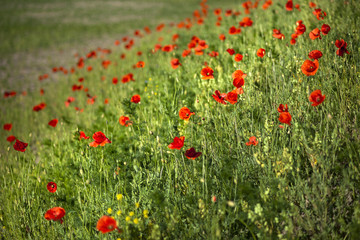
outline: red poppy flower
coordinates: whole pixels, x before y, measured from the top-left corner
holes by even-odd
[[[14,145],[13,144],[13,148],[17,151],[25,152],[26,148],[28,145],[28,143],[25,143],[20,141],[16,139],[16,141]]]
[[[306,59],[301,67],[302,72],[307,76],[311,76],[315,75],[319,67],[319,64],[317,59],[313,60],[315,61],[307,60]]]
[[[136,94],[137,95],[133,95],[131,98],[131,102],[136,103],[136,104],[140,102],[141,100],[141,99],[140,95]]]
[[[175,58],[176,59],[172,59],[170,63],[171,63],[171,67],[174,69],[177,69],[180,65],[181,67],[181,62],[180,64],[179,59]]]
[[[47,185],[47,190],[52,193],[56,192],[57,188],[57,184],[54,182],[49,182]]]
[[[309,2],[309,7],[311,8],[315,8],[316,6],[317,5],[313,2]]]
[[[265,54],[265,49],[261,48],[257,50],[257,56],[263,58]]]
[[[12,135],[11,134],[8,138],[7,136],[7,141],[11,143],[12,142],[16,140],[16,137]]]
[[[300,5],[299,4],[295,4],[294,8],[295,7],[299,12],[300,10]]]
[[[119,119],[120,126],[121,125],[127,127],[131,125],[132,125],[132,123],[129,118],[130,117],[125,116],[121,116]]]
[[[325,11],[323,11],[319,8],[320,9],[315,9],[313,12],[313,13],[316,17],[318,20],[323,20],[327,15]]]
[[[254,145],[255,147],[258,143],[258,141],[256,141],[256,137],[254,136],[253,136],[249,138],[249,142],[246,143],[247,146]]]
[[[347,42],[346,42],[342,39],[340,40],[336,40],[335,44],[337,48],[339,48],[336,53],[339,56],[343,56],[344,53],[350,54],[349,53],[347,49]]]
[[[219,53],[215,51],[213,51],[208,54],[210,57],[215,57],[219,56]]]
[[[297,27],[296,28],[296,33],[297,35],[301,35],[305,33],[306,29],[306,27],[302,22],[302,20],[300,20],[296,22]]]
[[[111,143],[111,142],[105,135],[105,134],[100,131],[93,133],[93,137],[94,141],[89,144],[92,147],[103,146],[107,143]]]
[[[214,10],[214,14],[218,16],[221,15],[221,10],[222,9],[218,8]]]
[[[288,1],[285,6],[286,10],[288,11],[292,11],[293,9],[293,1],[292,0],[288,0]]]
[[[285,39],[285,35],[280,32],[281,31],[277,29],[273,29],[273,37],[279,39]]]
[[[201,74],[203,77],[201,78],[206,80],[208,79],[212,79],[214,78],[213,73],[214,72],[212,68],[208,67],[206,67],[201,70]]]
[[[280,104],[277,110],[279,113],[286,112],[288,112],[288,106],[286,103],[285,107],[283,104]]]
[[[322,57],[323,55],[321,51],[317,50],[314,50],[310,52],[308,56],[309,56],[310,59],[318,59]]]
[[[182,57],[186,57],[191,54],[191,50],[185,49],[182,54]]]
[[[265,10],[269,8],[272,4],[272,0],[268,0],[263,4],[262,8]]]
[[[202,154],[201,152],[196,152],[194,148],[189,148],[191,149],[187,149],[185,153],[185,156],[189,159],[194,160]]]
[[[11,123],[7,123],[3,125],[3,129],[7,131],[10,131],[12,128],[12,124]]]
[[[136,65],[137,68],[144,68],[145,67],[145,63],[143,61],[139,61]]]
[[[236,93],[236,89],[226,94],[226,99],[225,97],[226,101],[227,101],[231,104],[233,104],[237,103],[238,94]]]
[[[295,45],[296,43],[296,39],[292,38],[290,41],[291,46],[292,45]]]
[[[162,51],[165,52],[170,52],[174,50],[174,49],[173,45],[169,44],[171,45],[167,45],[163,46]]]
[[[195,115],[195,113],[190,111],[187,107],[182,107],[179,112],[179,117],[183,120],[189,121],[188,120],[190,119],[191,115]]]
[[[44,214],[45,219],[50,220],[56,221],[60,220],[60,223],[64,223],[63,222],[62,218],[65,216],[65,210],[63,208],[59,207],[55,207],[50,209]]]
[[[251,19],[252,18],[246,17],[244,17],[240,23],[239,21],[239,25],[242,27],[248,27],[252,26],[253,22]]]
[[[226,38],[224,34],[220,34],[219,37],[220,40],[223,41],[226,39]]]
[[[46,106],[46,104],[42,102],[42,103],[39,104],[33,107],[33,111],[37,111],[36,112],[43,110]]]
[[[211,96],[218,102],[225,105],[228,104],[225,101],[227,94],[225,93],[220,93],[220,91],[216,90],[214,95]]]
[[[231,55],[235,54],[235,50],[233,49],[228,48],[226,51]]]
[[[241,70],[236,70],[236,71],[232,73],[233,83],[233,85],[237,88],[239,88],[243,86],[245,82],[244,83],[244,78],[248,75],[244,74]]]
[[[104,234],[112,231],[116,229],[117,229],[117,225],[116,220],[109,216],[104,215],[98,220],[96,228]]]
[[[318,38],[321,39],[321,34],[320,36],[321,31],[317,28],[316,28],[310,32],[309,35],[310,39],[314,40]]]
[[[323,24],[321,28],[321,31],[323,35],[327,35],[331,29],[329,25],[325,24]]]
[[[237,54],[234,56],[234,60],[237,62],[241,61],[243,59],[243,55],[239,54]]]
[[[86,136],[84,132],[82,131],[80,131],[79,134],[80,134],[79,139],[80,141],[83,137],[83,139],[89,139],[90,137],[91,136]]]
[[[115,77],[112,79],[112,82],[115,86],[118,82],[118,79],[119,78]]]
[[[172,140],[174,141],[167,146],[171,149],[176,149],[180,150],[183,146],[184,145],[184,141],[185,137],[183,136],[179,137],[181,138],[177,137],[176,137]]]
[[[240,27],[239,29],[234,26],[232,26],[231,28],[230,26],[229,33],[231,35],[239,34],[241,31]]]
[[[14,91],[10,91],[12,92],[5,91],[3,97],[4,95],[4,99],[5,98],[16,96],[16,92]]]
[[[282,123],[290,125],[292,124],[290,123],[292,118],[291,119],[291,114],[288,112],[282,112],[281,114],[280,112],[279,121]]]
[[[52,119],[54,120],[49,121],[48,125],[53,127],[57,127],[56,126],[58,122],[58,120],[56,119]]]
[[[316,90],[312,92],[309,97],[309,101],[312,102],[312,106],[317,106],[322,103],[325,99],[325,95],[322,95],[321,90]]]

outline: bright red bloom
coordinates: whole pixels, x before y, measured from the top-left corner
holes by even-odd
[[[317,106],[322,103],[325,99],[325,95],[322,95],[321,90],[316,90],[312,92],[309,97],[309,101],[312,102],[312,106]]]
[[[253,22],[251,19],[252,18],[246,17],[244,17],[240,23],[239,21],[239,25],[242,27],[248,27],[252,26]]]
[[[185,156],[189,159],[194,160],[202,154],[201,152],[196,152],[194,148],[189,148],[191,149],[187,149],[185,153]]]
[[[141,98],[140,95],[136,94],[137,95],[133,95],[131,98],[131,102],[136,103],[136,104],[140,102]]]
[[[288,112],[282,112],[281,114],[280,112],[279,121],[282,123],[290,125],[292,124],[290,123],[292,118],[290,113]]]
[[[116,220],[109,216],[104,215],[98,220],[96,228],[104,234],[112,231],[116,229],[117,229],[117,225]]]
[[[308,56],[309,56],[310,59],[318,59],[322,57],[323,55],[321,51],[317,50],[314,50],[310,52]]]
[[[12,124],[10,123],[6,123],[8,124],[4,124],[3,127],[4,130],[9,131],[12,129]]]
[[[46,106],[46,104],[42,102],[42,103],[39,104],[33,107],[33,111],[37,111],[36,112],[43,110]]]
[[[171,143],[167,146],[171,149],[176,149],[180,150],[183,146],[184,145],[184,141],[185,137],[183,136],[182,135],[179,139],[179,137],[175,137],[172,143]]]
[[[319,64],[317,59],[313,60],[315,61],[305,60],[302,66],[301,67],[302,72],[307,76],[311,76],[315,75],[319,67]]]
[[[16,139],[16,141],[14,145],[13,144],[13,148],[17,151],[25,152],[26,148],[28,145],[28,143],[25,143],[20,141]]]
[[[16,137],[12,135],[11,134],[8,138],[7,136],[7,141],[11,143],[12,142],[16,140]]]
[[[225,101],[227,94],[225,93],[220,93],[220,91],[216,90],[214,95],[211,96],[218,102],[225,105],[228,104]]]
[[[115,77],[112,79],[112,82],[115,86],[118,82],[118,79],[119,78]]]
[[[293,9],[293,1],[292,0],[288,0],[288,1],[285,6],[286,10],[288,11],[292,11]]]
[[[121,116],[119,119],[120,126],[121,125],[127,127],[130,125],[132,125],[132,123],[129,118],[130,117],[125,116]]]
[[[296,33],[297,35],[301,35],[305,33],[306,29],[306,27],[302,22],[302,20],[300,20],[296,22],[297,27],[296,28]]]
[[[187,107],[182,107],[179,112],[179,117],[183,120],[189,121],[188,120],[190,119],[191,115],[195,115],[195,113],[190,111]]]
[[[299,4],[295,4],[295,6],[294,7],[298,10],[300,11],[300,5]]]
[[[233,49],[228,48],[226,51],[231,55],[235,54],[235,50]]]
[[[283,40],[284,38],[285,40],[285,35],[280,32],[281,31],[277,29],[273,29],[273,37],[279,39]]]
[[[48,125],[53,127],[57,127],[56,126],[58,122],[58,120],[56,119],[51,119],[53,120],[49,121]]]
[[[94,141],[89,144],[92,147],[103,146],[107,143],[111,143],[111,142],[105,135],[105,134],[100,131],[93,133],[93,137]]]
[[[280,104],[277,110],[279,113],[286,112],[288,112],[288,106],[286,103],[285,107],[283,104]]]
[[[331,29],[329,25],[325,24],[323,24],[321,28],[321,31],[323,35],[327,35]]]
[[[233,104],[237,103],[238,94],[236,92],[236,88],[235,90],[230,92],[226,94],[226,99],[225,97],[226,101],[227,101],[231,104]]]
[[[49,182],[47,185],[47,190],[52,193],[56,192],[57,188],[57,184],[54,182]]]
[[[45,219],[50,220],[56,221],[60,220],[60,223],[64,223],[63,222],[62,218],[65,216],[65,210],[63,208],[59,207],[55,207],[50,209],[44,214]]]
[[[179,59],[175,58],[176,59],[172,59],[170,63],[171,63],[171,67],[174,69],[177,69],[180,65],[181,67],[181,62],[180,64]]]
[[[241,31],[241,29],[239,28],[234,27],[236,26],[232,26],[231,28],[230,26],[229,33],[231,35],[239,34]]]
[[[84,132],[82,131],[80,131],[79,134],[80,134],[79,139],[80,141],[83,137],[83,139],[89,139],[90,137],[91,136],[86,136]]]
[[[349,53],[347,49],[347,42],[346,42],[342,39],[340,40],[336,40],[335,44],[337,48],[339,48],[336,53],[339,56],[343,56],[344,53],[350,54]]]
[[[325,11],[323,11],[319,8],[320,9],[315,9],[313,12],[313,13],[316,17],[318,20],[323,20],[327,15]]]
[[[318,38],[321,39],[321,34],[320,36],[321,31],[317,28],[316,28],[310,32],[309,35],[310,39],[314,40]]]
[[[219,37],[220,40],[224,41],[226,38],[224,34],[220,34]]]
[[[265,49],[261,48],[257,50],[257,56],[263,58],[265,55]]]
[[[241,70],[236,70],[236,71],[232,73],[233,83],[233,85],[237,88],[239,88],[243,86],[245,82],[244,83],[244,78],[248,75],[244,74]]]
[[[191,54],[191,50],[185,49],[182,54],[182,57],[186,57]]]
[[[162,47],[162,51],[165,52],[170,52],[174,50],[174,46],[170,44],[171,45],[166,45]]]
[[[258,143],[258,141],[256,141],[256,137],[254,136],[253,136],[249,138],[249,142],[246,143],[247,146],[254,145],[255,147]]]
[[[201,74],[203,77],[201,78],[206,80],[208,79],[212,79],[214,78],[213,73],[214,72],[212,68],[208,67],[206,67],[201,70]]]
[[[241,61],[243,59],[243,55],[239,54],[237,54],[234,56],[234,60],[237,62]]]
[[[292,38],[290,41],[291,46],[292,45],[295,45],[296,43],[296,39]]]
[[[315,8],[316,6],[317,5],[313,2],[309,2],[309,7],[311,8]]]
[[[139,61],[136,65],[137,68],[144,68],[145,67],[145,63],[143,61]]]

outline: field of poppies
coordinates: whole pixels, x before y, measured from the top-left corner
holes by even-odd
[[[3,74],[1,94],[0,199],[0,239],[356,239],[360,234],[360,84],[359,29],[360,3],[354,0],[260,0],[227,2],[219,9],[219,2],[201,0],[190,5],[192,13],[180,20],[160,20],[155,24],[127,29],[109,44],[77,52],[72,60],[63,65],[45,65],[47,70],[39,72],[37,78],[15,84]],[[2,45],[0,54],[10,49]],[[31,47],[42,48],[35,41]]]

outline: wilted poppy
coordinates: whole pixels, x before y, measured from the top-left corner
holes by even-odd
[[[321,39],[321,34],[320,36],[321,31],[317,28],[316,28],[310,32],[309,35],[310,39],[314,40],[318,38]]]
[[[214,95],[211,96],[218,102],[222,104],[227,105],[227,103],[225,101],[227,94],[225,93],[220,93],[220,91],[218,90],[216,90]]]
[[[188,121],[190,119],[191,115],[195,115],[195,113],[190,111],[187,107],[182,107],[179,112],[179,117],[184,120]]]
[[[109,216],[103,215],[98,221],[96,226],[97,230],[101,231],[103,234],[106,233],[110,232],[116,229],[117,229],[117,225],[116,220]]]
[[[55,207],[50,209],[44,214],[45,219],[50,220],[56,221],[60,220],[60,223],[64,223],[63,222],[62,218],[65,216],[65,210],[63,208],[59,207]]]
[[[7,131],[10,131],[12,128],[12,124],[11,123],[7,123],[3,125],[3,129]]]
[[[119,119],[120,126],[121,125],[127,127],[130,125],[132,125],[132,123],[129,118],[130,117],[125,116],[121,116]]]
[[[349,51],[347,49],[347,42],[346,42],[342,39],[340,40],[336,40],[335,44],[337,48],[339,48],[336,52],[337,55],[339,56],[343,56],[344,52],[345,53],[349,54]]]
[[[12,142],[16,140],[16,137],[12,135],[9,136],[9,138],[8,136],[6,140],[11,143]]]
[[[323,35],[327,35],[331,29],[329,25],[325,24],[323,24],[321,28],[321,31]]]
[[[213,73],[214,72],[212,68],[208,67],[206,67],[202,69],[201,72],[202,77],[203,75],[202,79],[212,79],[214,78]]]
[[[235,54],[235,50],[233,49],[228,48],[226,51],[231,55]]]
[[[57,127],[56,126],[58,122],[58,119],[53,119],[47,123],[49,124],[48,125],[53,127]]]
[[[180,65],[181,67],[181,62],[180,64],[179,59],[175,58],[176,59],[172,59],[170,63],[171,63],[171,67],[174,69],[177,69]]]
[[[54,182],[49,182],[47,185],[47,190],[52,193],[56,192],[57,188],[57,184]]]
[[[14,145],[13,144],[13,148],[17,151],[25,152],[26,148],[28,145],[28,143],[25,143],[20,141],[16,139],[16,141]]]
[[[191,149],[187,149],[185,153],[185,156],[189,159],[194,160],[202,154],[201,152],[196,152],[194,148],[189,148]]]
[[[310,57],[308,58],[314,59],[318,59],[322,57],[323,55],[321,51],[317,50],[314,50],[310,52],[308,56]]]
[[[253,136],[249,138],[249,142],[246,143],[247,146],[254,145],[255,147],[258,143],[258,141],[256,141],[256,137],[254,136]]]
[[[239,54],[237,54],[234,56],[234,60],[237,62],[241,61],[243,59],[243,55]]]
[[[307,76],[311,76],[315,75],[319,67],[319,64],[317,59],[313,60],[315,61],[307,60],[305,60],[301,67],[302,72]]]
[[[312,92],[309,97],[309,101],[312,102],[312,106],[317,106],[322,103],[325,99],[325,95],[322,95],[321,90],[316,90]]]
[[[290,125],[292,124],[290,123],[292,118],[291,119],[291,114],[288,112],[282,112],[281,114],[280,112],[279,121],[282,123]]]
[[[184,145],[184,141],[185,137],[183,136],[179,137],[181,138],[177,137],[176,137],[172,140],[174,141],[167,146],[171,149],[176,149],[180,150],[183,146]]]
[[[89,139],[90,137],[91,136],[86,136],[84,132],[82,131],[80,131],[79,134],[79,140],[83,139],[81,138],[85,139]]]
[[[103,146],[107,143],[111,143],[111,142],[105,135],[105,134],[100,131],[93,133],[93,137],[94,141],[89,144],[92,147]]]
[[[140,95],[136,94],[137,95],[133,95],[131,98],[131,102],[136,103],[136,104],[140,102],[141,100],[141,99]]]
[[[263,58],[265,54],[265,49],[261,48],[257,50],[257,56]]]

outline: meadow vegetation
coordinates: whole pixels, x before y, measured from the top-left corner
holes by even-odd
[[[360,235],[360,136],[359,31],[356,23],[360,15],[360,4],[356,1],[304,1],[275,1],[255,1],[199,2],[188,4],[172,1],[169,9],[142,4],[133,15],[138,16],[149,11],[159,11],[154,19],[145,22],[114,14],[110,23],[96,12],[103,7],[91,0],[92,11],[87,12],[89,18],[80,23],[56,13],[58,6],[49,5],[46,14],[54,14],[64,21],[60,28],[67,28],[69,38],[95,38],[100,34],[110,32],[114,38],[109,45],[94,46],[86,52],[79,51],[68,65],[46,65],[46,69],[24,84],[32,87],[23,90],[22,84],[4,84],[1,101],[0,194],[0,236],[4,239],[354,239]],[[49,27],[30,34],[29,43],[17,38],[17,32],[1,44],[0,53],[6,56],[12,52],[53,47],[51,22],[46,16],[39,16],[39,21],[45,21]],[[113,12],[120,3],[111,0],[105,8]],[[96,26],[93,31],[80,36],[86,24]],[[25,11],[24,18],[38,14],[35,10]],[[63,51],[73,40],[64,40]],[[126,21],[133,22],[132,29],[126,27]],[[62,41],[61,36],[54,36],[55,43]],[[75,9],[86,2],[74,2]],[[30,3],[23,8],[37,9]],[[43,31],[45,39],[37,35]]]

